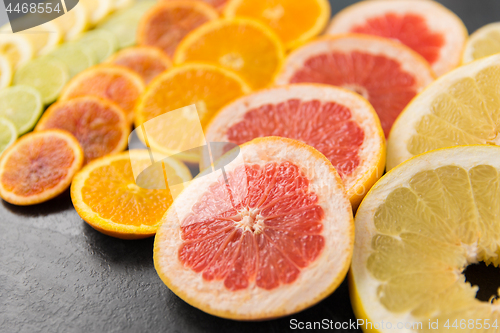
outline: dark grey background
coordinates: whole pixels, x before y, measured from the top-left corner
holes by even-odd
[[[139,241],[126,241],[112,238],[95,231],[80,219],[73,208],[68,192],[47,203],[31,207],[17,207],[0,201],[0,332],[232,332],[245,333],[290,331],[290,320],[294,318],[300,321],[320,321],[324,319],[340,322],[355,320],[350,304],[346,282],[329,297],[314,307],[293,316],[271,321],[254,323],[225,320],[208,315],[188,305],[168,290],[158,277],[154,269],[152,259],[153,238]],[[500,0],[446,0],[441,2],[460,16],[471,32],[487,23],[500,20]],[[333,13],[355,1],[332,0]],[[5,11],[0,14],[0,21],[5,22]]]

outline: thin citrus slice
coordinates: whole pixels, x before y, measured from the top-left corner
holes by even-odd
[[[393,332],[407,324],[405,332],[497,332],[493,325],[500,325],[499,301],[482,302],[475,298],[478,287],[470,284],[462,273],[468,265],[481,262],[499,267],[500,261],[500,223],[498,219],[500,203],[500,148],[491,146],[469,146],[443,149],[427,153],[414,158],[393,169],[374,185],[359,207],[355,220],[356,233],[350,283],[351,301],[357,318],[378,324],[378,332]],[[488,322],[490,329],[479,329]]]
[[[486,25],[476,31],[472,34],[467,42],[464,53],[462,59],[462,63],[466,63],[488,56],[500,53],[500,22],[499,22]]]
[[[50,130],[46,131],[36,132],[25,135],[3,153],[0,159],[0,197],[9,203],[23,206],[41,203],[56,197],[69,187],[73,177],[82,166],[83,160],[83,152],[77,140],[67,132],[59,130]]]
[[[253,89],[259,89],[270,85],[279,71],[285,55],[283,46],[277,35],[268,27],[258,21],[240,18],[233,19],[219,19],[204,24],[186,36],[179,45],[174,57],[174,63],[178,65],[187,62],[207,62],[216,64],[236,72],[248,82]]]
[[[101,158],[90,163],[86,166],[76,175],[71,188],[71,197],[75,208],[80,216],[90,225],[97,230],[108,235],[124,239],[136,239],[149,237],[155,234],[163,215],[171,205],[173,200],[169,189],[145,189],[138,186],[135,180],[134,168],[144,169],[151,164],[148,150],[132,150],[127,152]],[[173,178],[178,178],[185,182],[191,180],[191,174],[185,165],[173,159],[164,159],[162,165],[163,170],[156,170],[148,175],[151,181],[165,184],[163,171]]]
[[[99,23],[105,19],[109,15],[113,9],[113,0],[79,0],[85,7],[88,13],[89,17],[89,21],[91,25],[95,25]]]
[[[35,126],[43,111],[42,95],[37,90],[29,86],[17,85],[15,86],[0,90],[0,116],[9,119],[15,126],[19,135],[22,135],[30,130]]]
[[[408,46],[421,55],[429,62],[437,75],[441,75],[460,65],[460,58],[468,36],[468,32],[462,21],[454,13],[435,1],[403,0],[396,1],[388,0],[375,0],[373,1],[362,1],[347,8],[335,15],[327,31],[328,34],[351,33],[360,33],[380,36],[397,40]]]
[[[107,61],[114,64],[125,67],[132,70],[142,77],[146,84],[150,83],[154,78],[171,67],[172,67],[171,61],[165,53],[155,47],[142,46],[127,48],[117,53]]]
[[[15,142],[18,136],[18,134],[15,126],[11,121],[6,118],[0,116],[0,157],[4,151]]]
[[[65,64],[69,71],[70,79],[84,70],[94,65],[95,61],[93,54],[87,50],[86,50],[84,46],[78,43],[66,43],[61,46],[53,51],[49,55],[56,58]]]
[[[292,49],[298,47],[322,32],[326,26],[330,18],[331,9],[328,0],[280,0],[276,1],[260,0],[230,0],[227,4],[224,10],[224,15],[229,18],[233,18],[238,16],[251,18],[259,20],[265,23],[275,31],[282,41],[287,49]]]
[[[371,105],[359,95],[343,89],[324,85],[310,84],[297,84],[257,92],[241,98],[224,107],[211,121],[205,132],[207,142],[229,142],[239,145],[258,137],[277,136],[299,140],[316,148],[328,158],[342,178],[349,198],[355,209],[371,186],[382,176],[385,166],[385,139],[377,116]]]
[[[70,81],[61,94],[60,100],[66,100],[81,96],[96,96],[104,98],[114,102],[122,108],[126,113],[128,120],[132,121],[134,116],[133,111],[137,100],[145,89],[142,78],[134,72],[121,66],[111,65],[107,64],[92,67],[79,74]]]
[[[19,33],[26,37],[30,42],[32,44],[35,56],[45,55],[57,47],[57,46],[61,41],[64,35],[58,25],[50,21],[45,23],[29,29],[23,31]]]
[[[13,72],[11,64],[9,60],[5,55],[1,54],[0,55],[0,89],[6,88],[10,85],[12,80]]]
[[[358,93],[370,101],[379,116],[384,132],[387,137],[394,121],[407,104],[426,86],[433,81],[434,76],[426,61],[416,53],[402,44],[378,37],[354,34],[327,37],[310,43],[294,51],[286,60],[282,70],[276,81],[279,85],[305,82],[329,84],[344,87]]]
[[[203,2],[218,10],[220,12],[222,12],[226,5],[229,0],[197,0]],[[165,2],[176,1],[180,1],[178,0],[162,0],[161,1]]]
[[[77,41],[81,46],[86,48],[92,51],[96,58],[96,62],[98,63],[102,62],[112,55],[116,51],[118,47],[118,42],[114,34],[106,30],[102,29],[96,29],[86,33]]]
[[[8,59],[11,64],[13,69],[18,69],[24,65],[33,58],[34,54],[34,50],[32,45],[25,35],[9,33],[2,33],[0,37],[0,54],[2,54]]]
[[[194,63],[175,67],[157,77],[148,87],[137,106],[136,113],[136,128],[149,121],[147,127],[148,147],[163,153],[168,156],[183,152],[182,147],[190,146],[195,147],[202,145],[203,133],[195,133],[185,130],[187,121],[183,116],[177,117],[169,125],[169,130],[165,130],[165,125],[162,121],[155,122],[154,118],[189,105],[196,104],[200,125],[205,126],[212,116],[226,104],[239,97],[251,91],[248,85],[236,74],[223,68],[211,65]],[[199,162],[199,155],[186,153],[182,158],[189,162]],[[179,151],[172,143],[179,142]],[[144,141],[144,137],[138,136]]]
[[[30,61],[16,72],[14,78],[14,84],[19,85],[24,85],[32,87],[39,91],[42,97],[42,102],[45,104],[49,104],[56,100],[64,86],[65,86],[69,79],[69,71],[65,64],[65,63],[54,57],[47,56],[45,57],[40,57]]]
[[[408,105],[395,123],[388,140],[387,165],[388,170],[413,156],[435,149],[459,145],[476,144],[500,144],[499,134],[500,122],[500,97],[498,93],[500,86],[500,55],[494,55],[460,67],[435,81]]]
[[[180,41],[191,31],[208,21],[218,18],[218,14],[216,10],[200,1],[182,0],[184,1],[168,1],[160,2],[150,9],[147,12],[142,18],[138,29],[137,36],[138,44],[158,47],[170,56],[173,56],[176,49]]]
[[[70,41],[74,40],[80,36],[89,26],[89,15],[84,5],[78,2],[71,10],[51,21],[52,22],[58,25],[61,30],[65,41]]]
[[[123,110],[115,104],[102,98],[91,96],[84,96],[56,103],[47,109],[38,123],[35,129],[37,131],[51,129],[60,129],[68,131],[76,137],[83,149],[85,157],[85,163],[106,155],[122,151],[126,148],[130,131],[129,123]]]
[[[136,1],[134,0],[113,0],[112,3],[113,6],[113,10],[118,10],[129,7]]]

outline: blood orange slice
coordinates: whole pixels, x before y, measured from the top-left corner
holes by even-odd
[[[124,111],[113,103],[97,97],[89,96],[85,96],[53,104],[44,114],[38,123],[35,129],[36,131],[56,128],[65,130],[73,134],[80,143],[84,151],[86,163],[99,157],[124,150],[127,145],[127,140],[130,133],[130,127]]]
[[[177,198],[164,217],[155,239],[154,254],[155,268],[162,279],[171,290],[191,305],[211,314],[231,319],[252,320],[273,318],[297,312],[318,302],[334,291],[344,278],[350,262],[354,233],[351,207],[340,178],[330,162],[314,148],[294,140],[275,137],[269,137],[254,140],[242,146],[239,155],[233,159],[222,158],[219,165],[225,168],[195,179]]]
[[[384,133],[387,137],[394,121],[407,104],[427,85],[433,81],[434,75],[427,63],[422,57],[404,45],[379,37],[355,34],[348,34],[335,37],[327,37],[316,41],[302,47],[293,52],[287,59],[281,73],[276,80],[277,84],[301,83],[306,82],[329,84],[342,87],[355,91],[370,101],[379,116]]]
[[[239,99],[222,109],[214,118],[206,130],[206,142],[231,142],[239,145],[258,137],[277,136],[290,138],[302,141],[316,148],[328,158],[341,176],[352,204],[356,208],[366,193],[383,173],[385,166],[385,139],[377,116],[371,105],[359,95],[343,89],[325,85],[309,84],[296,84],[257,92]]]
[[[460,64],[462,54],[468,34],[467,30],[462,21],[454,13],[435,1],[403,0],[394,1],[390,0],[376,0],[374,1],[362,1],[347,8],[337,14],[333,19],[327,31],[328,34],[350,33],[360,33],[380,36],[397,40],[411,48],[423,56],[431,65],[437,75],[441,75],[456,67]]]
[[[3,153],[0,160],[0,197],[10,203],[23,206],[41,203],[56,197],[69,187],[73,177],[83,164],[83,152],[78,142],[70,133],[59,130],[48,130],[46,131],[36,132],[25,135]]]
[[[215,8],[219,11],[222,11],[225,7],[227,3],[230,0],[200,0],[207,4]],[[166,2],[169,1],[176,1],[174,0],[161,0]]]

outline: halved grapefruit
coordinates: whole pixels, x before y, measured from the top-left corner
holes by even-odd
[[[333,37],[326,37],[308,44],[292,52],[286,60],[281,73],[275,81],[278,85],[307,82],[328,84],[346,88],[358,93],[370,101],[379,116],[384,133],[387,137],[394,121],[407,104],[427,85],[433,81],[434,75],[426,61],[416,53],[404,45],[380,37],[356,34],[349,34]]]
[[[274,318],[298,312],[320,301],[334,291],[345,277],[350,261],[354,233],[351,208],[340,177],[327,159],[315,149],[298,141],[284,138],[270,137],[254,140],[242,146],[238,156],[223,157],[217,167],[224,168],[193,180],[174,202],[164,217],[155,239],[154,252],[155,267],[162,280],[171,290],[188,303],[208,313],[225,318],[244,320],[254,320]]]
[[[230,142],[240,145],[257,137],[278,136],[299,140],[316,148],[329,159],[342,178],[353,207],[356,208],[364,196],[375,182],[382,176],[385,166],[385,138],[377,116],[371,105],[359,95],[337,87],[315,84],[297,84],[260,91],[238,99],[222,109],[213,119],[205,131],[207,142]]]
[[[468,35],[467,29],[459,17],[436,1],[404,0],[375,0],[373,1],[362,1],[346,8],[335,16],[327,30],[327,34],[358,33],[375,35],[400,41],[424,57],[431,65],[437,75],[441,75],[456,67],[460,64],[462,54]]]

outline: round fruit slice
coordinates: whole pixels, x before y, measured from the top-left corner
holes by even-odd
[[[122,108],[126,113],[128,120],[132,121],[134,116],[133,111],[137,100],[143,92],[145,88],[142,78],[134,72],[126,68],[119,66],[106,64],[92,67],[79,74],[70,81],[61,94],[60,100],[68,100],[80,96],[96,96],[104,98],[114,102]]]
[[[69,187],[73,177],[82,166],[83,160],[83,152],[77,140],[69,133],[59,130],[50,130],[46,131],[36,132],[25,135],[3,153],[0,162],[0,197],[9,203],[23,206],[41,203],[56,197]]]
[[[131,70],[132,70],[142,77],[146,84],[150,83],[154,78],[172,66],[171,62],[167,55],[157,48],[144,46],[138,46],[140,47],[127,48],[117,53],[107,61],[113,64],[126,67]]]
[[[158,47],[170,56],[173,56],[176,49],[180,41],[191,31],[208,21],[218,18],[218,13],[210,6],[198,1],[185,0],[181,1],[168,1],[160,2],[149,10],[142,18],[138,30],[137,37],[139,45],[146,45]]]
[[[349,198],[355,210],[369,189],[383,174],[385,166],[385,139],[377,116],[371,105],[359,95],[339,88],[324,85],[298,84],[257,92],[238,99],[221,110],[212,120],[205,132],[207,142],[229,142],[239,145],[258,137],[277,136],[299,140],[317,149],[328,158],[343,180]]]
[[[327,30],[327,34],[352,33],[360,33],[380,36],[397,40],[411,48],[425,58],[431,65],[436,75],[441,75],[460,65],[460,58],[468,36],[468,32],[462,21],[454,13],[435,1],[403,0],[396,1],[388,0],[376,0],[374,1],[362,1],[351,6],[336,14]]]
[[[190,33],[179,45],[174,57],[174,63],[179,64],[196,61],[214,63],[236,72],[248,82],[254,90],[263,88],[271,84],[280,68],[285,56],[283,45],[276,34],[263,24],[254,20],[238,18],[236,19],[222,19],[209,22]]]
[[[136,108],[136,128],[147,122],[147,135],[148,139],[147,146],[168,156],[184,152],[183,147],[197,147],[203,144],[203,132],[194,132],[186,130],[187,123],[192,122],[188,114],[181,113],[180,117],[174,117],[168,125],[161,121],[150,121],[166,113],[192,104],[196,105],[200,125],[205,126],[212,116],[225,105],[235,99],[251,91],[249,87],[239,76],[232,72],[216,66],[205,64],[187,64],[182,66],[175,67],[156,78],[147,88]],[[190,162],[199,162],[198,154],[185,153],[181,159]],[[141,140],[146,141],[144,137],[138,136]],[[174,142],[178,142],[178,150]]]
[[[92,53],[85,49],[81,44],[75,43],[66,43],[49,54],[51,56],[56,58],[65,64],[69,71],[70,78],[76,75],[95,64],[95,60]]]
[[[471,61],[476,60],[488,56],[500,53],[500,22],[489,24],[479,29],[472,34],[467,42],[463,56],[462,63],[467,63]]]
[[[6,118],[0,116],[0,157],[4,151],[15,142],[18,136],[18,134],[15,126],[11,121]]]
[[[63,39],[66,41],[70,41],[74,40],[80,36],[87,29],[89,25],[89,16],[85,7],[81,3],[77,3],[71,10],[51,21],[52,22],[58,25],[63,35]]]
[[[12,68],[16,70],[24,65],[33,58],[34,54],[34,50],[29,40],[24,35],[9,33],[2,33],[0,40],[0,54],[4,55],[9,61],[12,66]]]
[[[96,29],[86,33],[77,41],[81,46],[90,50],[95,55],[97,64],[98,63],[102,62],[112,55],[118,48],[118,42],[114,34],[106,30],[102,29]]]
[[[224,10],[225,17],[232,18],[238,16],[247,17],[259,20],[265,23],[275,31],[287,49],[295,48],[303,44],[323,31],[329,21],[331,9],[328,0],[304,0],[300,1],[290,0],[269,1],[265,0],[230,0]]]
[[[58,25],[50,21],[45,23],[21,32],[19,33],[26,37],[30,42],[32,44],[35,56],[45,55],[57,47],[57,45],[61,42],[63,35],[61,30]]]
[[[10,61],[9,60],[5,55],[1,54],[0,55],[0,90],[9,86],[12,80],[13,72]]]
[[[500,55],[494,55],[458,68],[437,80],[409,104],[395,123],[388,140],[387,170],[392,168],[413,156],[435,149],[459,145],[478,144],[500,144],[499,134],[500,118],[500,97],[498,93],[500,89]]]
[[[113,0],[79,0],[86,9],[89,15],[89,20],[91,25],[95,25],[99,23],[103,20],[110,14],[113,9]]]
[[[491,146],[470,146],[443,149],[423,154],[402,164],[387,174],[372,188],[359,207],[355,220],[356,234],[350,280],[351,300],[356,317],[372,323],[385,322],[384,328],[379,324],[379,332],[394,332],[396,327],[401,327],[401,322],[420,323],[420,328],[408,329],[404,332],[428,331],[441,332],[455,331],[480,332],[492,332],[487,329],[474,329],[480,326],[465,326],[470,329],[452,329],[471,319],[476,323],[500,324],[499,301],[482,302],[474,298],[479,287],[469,284],[462,273],[468,265],[480,262],[500,266],[500,224],[499,217],[500,197],[499,179],[500,171],[500,148]],[[439,322],[439,329],[427,330],[429,323]]]
[[[222,12],[228,1],[229,0],[200,0],[203,2],[215,8],[220,12]],[[162,0],[164,2],[177,1],[179,0]]]
[[[108,235],[124,239],[138,239],[153,236],[156,232],[162,217],[172,203],[173,199],[169,189],[147,189],[139,187],[135,180],[134,168],[144,169],[151,164],[149,151],[145,150],[133,150],[101,158],[90,163],[86,166],[76,175],[71,188],[71,197],[75,208],[80,216],[90,225],[97,230]],[[149,175],[152,181],[165,184],[163,171],[173,178],[185,182],[191,180],[191,174],[185,165],[173,159],[164,159],[162,165],[163,170],[156,170]]]
[[[188,303],[208,313],[225,318],[244,320],[268,319],[288,315],[302,310],[320,301],[334,291],[344,279],[349,266],[354,233],[351,207],[340,178],[328,160],[315,149],[298,141],[275,137],[269,137],[254,140],[242,146],[237,159],[220,159],[223,169],[193,180],[179,196],[164,217],[155,239],[154,252],[155,267],[162,280],[171,290]]]
[[[0,116],[9,119],[15,126],[19,135],[21,135],[32,129],[36,124],[43,110],[42,95],[35,89],[29,86],[17,85],[15,86],[0,90]]]
[[[122,151],[126,148],[130,131],[129,123],[123,110],[113,103],[101,98],[89,96],[75,98],[65,101],[56,103],[49,107],[36,126],[35,130],[60,129],[68,131],[76,137],[83,149],[86,163],[105,155]]]
[[[287,59],[279,76],[275,82],[280,85],[305,82],[329,84],[346,88],[358,93],[370,101],[379,116],[384,132],[387,137],[394,121],[407,104],[426,86],[433,81],[434,77],[432,71],[425,60],[406,46],[379,37],[353,34],[334,37],[327,37],[308,44],[294,51]]]
[[[136,1],[134,0],[112,0],[113,10],[118,10],[129,7],[130,6]]]

